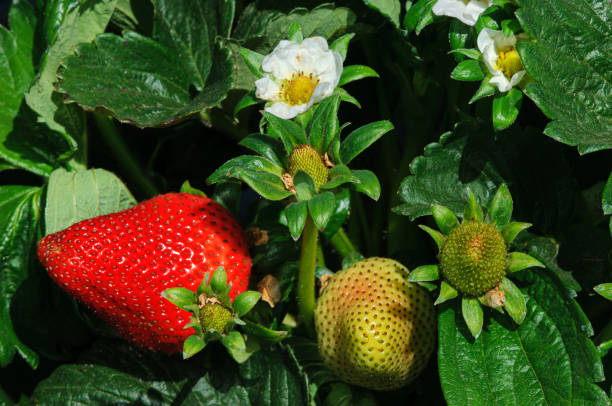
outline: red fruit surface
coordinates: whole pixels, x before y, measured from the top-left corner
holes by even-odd
[[[182,287],[195,291],[207,272],[211,275],[218,267],[223,266],[232,285],[230,299],[247,290],[251,261],[241,228],[229,212],[216,202],[204,197],[181,193],[161,195],[123,211],[82,221],[64,230],[44,237],[38,244],[38,257],[58,285],[89,307],[128,340],[142,347],[167,353],[181,352],[184,339],[195,332],[192,328],[182,329],[192,314],[177,307],[160,295],[164,290],[171,287]]]

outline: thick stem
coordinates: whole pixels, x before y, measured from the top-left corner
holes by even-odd
[[[357,251],[352,242],[342,227],[328,240],[334,247],[341,257],[345,257],[351,253]]]
[[[93,116],[100,133],[115,159],[118,161],[130,182],[137,188],[139,192],[147,197],[152,197],[160,193],[145,173],[141,166],[136,162],[119,133],[111,118],[98,114],[94,114]]]
[[[317,253],[317,247],[318,231],[309,214],[302,234],[302,246],[299,267],[297,301],[300,317],[304,323],[308,332],[314,336],[315,287],[315,273]]]

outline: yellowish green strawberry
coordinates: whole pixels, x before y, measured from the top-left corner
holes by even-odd
[[[320,186],[327,182],[329,174],[329,171],[318,151],[309,145],[299,145],[293,149],[290,155],[287,169],[289,174],[294,177],[298,170],[301,170],[308,174],[313,180],[315,185],[315,189],[318,190]]]
[[[336,376],[349,383],[377,390],[392,390],[403,386],[415,379],[426,366],[436,344],[436,329],[435,314],[431,298],[425,289],[408,281],[409,271],[398,262],[385,258],[373,257],[358,262],[333,276],[319,298],[315,312],[315,323],[319,348],[324,362]]]

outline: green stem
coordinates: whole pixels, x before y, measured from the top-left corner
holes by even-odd
[[[314,331],[315,288],[315,273],[317,254],[317,247],[318,231],[309,213],[302,235],[302,243],[299,267],[297,299],[299,314],[309,333],[313,335]]]
[[[357,251],[352,242],[342,227],[328,240],[334,247],[341,257],[345,257],[351,253]]]
[[[160,193],[148,177],[140,165],[136,161],[124,141],[121,137],[112,119],[100,114],[92,114],[100,133],[106,144],[112,152],[112,154],[118,161],[130,182],[135,186],[140,193],[147,197],[152,197]]]
[[[597,335],[594,340],[596,344],[599,344],[612,340],[612,320],[610,320]]]

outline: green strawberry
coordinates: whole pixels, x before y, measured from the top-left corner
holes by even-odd
[[[443,245],[440,255],[440,266],[443,278],[452,286],[460,292],[472,296],[478,296],[485,293],[499,284],[502,280],[506,270],[507,254],[506,244],[502,235],[494,225],[481,222],[466,222],[451,231]]]
[[[309,145],[299,145],[294,148],[290,154],[288,166],[288,173],[294,177],[298,170],[301,170],[308,174],[313,180],[315,185],[315,189],[318,190],[320,186],[327,182],[329,174],[329,170],[325,165],[321,156],[314,148]]]
[[[392,259],[373,257],[358,262],[334,275],[318,300],[315,312],[315,324],[320,352],[325,363],[336,376],[349,383],[377,390],[392,390],[403,386],[415,379],[425,367],[434,349],[436,342],[436,325],[434,308],[428,292],[418,285],[408,281],[409,271],[402,265]]]

